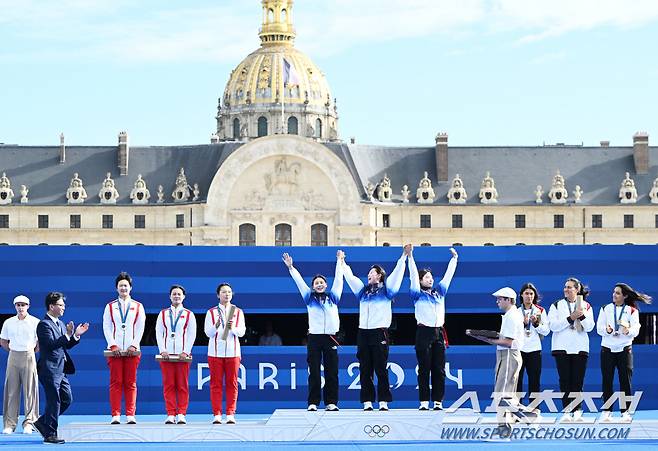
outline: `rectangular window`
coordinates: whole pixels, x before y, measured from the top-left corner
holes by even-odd
[[[176,217],[176,228],[184,228],[185,226],[185,218],[184,214],[177,214]]]
[[[461,214],[453,214],[452,217],[452,228],[463,228],[463,218]]]
[[[3,214],[4,215],[0,215],[0,228],[9,228],[9,215]]]
[[[70,228],[73,229],[77,229],[81,228],[81,215],[77,214],[74,214],[70,215]]]
[[[593,214],[592,217],[592,228],[602,228],[602,215],[600,214]]]
[[[556,214],[555,216],[554,214],[554,228],[564,228],[564,215],[560,214]]]
[[[382,227],[387,228],[391,227],[390,226],[390,215],[388,214],[382,214]]]
[[[134,228],[139,229],[144,229],[145,227],[145,215],[134,215]]]
[[[113,227],[113,215],[102,215],[102,228],[105,229],[112,229]]]
[[[38,228],[44,228],[44,229],[49,227],[49,216],[47,215],[38,215]]]
[[[634,215],[630,214],[626,214],[628,215],[624,215],[624,228],[633,228],[634,226]]]
[[[420,228],[431,228],[431,215],[425,215],[421,214],[420,217]]]
[[[486,228],[494,228],[494,215],[490,214],[486,214],[484,215],[483,216],[483,227]]]
[[[655,227],[658,228],[658,215],[655,215]]]
[[[516,215],[515,216],[515,228],[525,228],[526,226],[526,215],[522,214],[518,214]]]

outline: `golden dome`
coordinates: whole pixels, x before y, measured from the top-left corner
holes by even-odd
[[[300,122],[309,123],[321,118],[326,126],[333,129],[332,135],[337,135],[337,117],[335,103],[325,76],[309,57],[294,47],[295,32],[292,20],[293,0],[262,0],[263,12],[263,19],[259,34],[261,41],[261,47],[247,56],[232,72],[224,90],[223,105],[218,105],[218,134],[221,139],[235,139],[235,133],[231,133],[229,122],[235,121],[236,116],[243,124],[250,120],[248,116],[253,113],[274,113],[281,114],[282,106],[285,111],[298,117]],[[284,84],[285,74],[284,68],[285,62],[290,65],[297,77],[290,76]],[[248,138],[256,132],[248,132],[244,137]]]

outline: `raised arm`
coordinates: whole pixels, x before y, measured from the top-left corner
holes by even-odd
[[[357,277],[353,273],[349,265],[343,260],[343,268],[344,276],[345,280],[352,291],[356,296],[364,287],[364,283]]]
[[[336,261],[335,274],[333,282],[331,289],[331,293],[337,301],[340,300],[342,294],[343,288],[343,278],[344,252],[338,249],[336,256]]]
[[[283,261],[287,267],[304,301],[307,301],[311,291],[309,287],[304,281],[301,275],[293,265],[293,259],[288,253],[284,253],[282,257]]]
[[[386,283],[387,293],[390,298],[396,296],[400,288],[403,279],[405,267],[406,260],[408,255],[410,251],[409,249],[411,245],[406,245],[403,252],[390,276],[386,278]]]
[[[417,297],[417,296],[420,292],[420,284],[419,275],[418,271],[417,266],[413,257],[412,251],[408,256],[409,279],[410,281],[410,292],[413,298]]]
[[[452,257],[448,264],[446,271],[443,278],[439,283],[437,289],[442,296],[445,296],[448,290],[450,284],[455,272],[457,266],[458,256],[457,252],[454,248],[450,248],[450,250]]]

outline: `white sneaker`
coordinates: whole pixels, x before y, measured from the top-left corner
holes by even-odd
[[[623,412],[621,416],[621,422],[626,423],[630,423],[632,420],[632,415],[628,412]]]
[[[186,424],[186,418],[184,414],[178,414],[177,417],[177,424]]]
[[[28,424],[23,427],[23,434],[32,434],[33,432],[33,426],[30,424]]]
[[[216,415],[215,415],[213,419],[213,424],[221,424],[223,423],[222,419],[222,415],[220,414]]]
[[[433,406],[433,410],[443,410],[442,402],[440,401],[434,401]]]
[[[120,424],[120,416],[118,415],[114,416],[112,416],[110,424],[113,425]]]
[[[605,423],[613,421],[612,420],[612,413],[609,411],[602,411],[599,420],[599,422],[605,422]]]
[[[582,418],[583,412],[582,410],[577,410],[573,412],[573,421],[576,422],[582,422],[585,420]]]
[[[389,410],[388,405],[386,401],[380,401],[379,404],[379,410],[382,411],[387,411]]]
[[[14,432],[12,428],[4,428],[2,432],[4,434],[12,434]]]
[[[317,411],[317,406],[314,404],[309,404],[307,408],[307,411]]]
[[[570,412],[567,412],[563,414],[559,421],[561,422],[559,423],[569,423],[573,421],[573,418]]]
[[[330,404],[328,404],[325,408],[326,411],[339,411],[339,409],[337,405],[332,403]]]
[[[127,424],[137,424],[135,416],[127,416],[126,419]]]
[[[368,401],[367,401],[363,403],[363,410],[366,411],[372,411],[373,409],[372,402]]]
[[[429,401],[422,401],[421,400],[420,405],[418,410],[424,411],[428,411],[429,409]]]
[[[236,421],[234,415],[227,415],[226,418],[226,423],[229,424],[236,424]]]
[[[175,416],[173,415],[169,415],[166,417],[165,424],[175,424],[176,422]]]

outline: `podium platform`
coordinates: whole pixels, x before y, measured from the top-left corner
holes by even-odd
[[[479,441],[487,439],[486,432],[497,427],[494,417],[484,418],[469,409],[463,409],[447,414],[443,411],[425,411],[398,409],[387,412],[352,410],[310,412],[294,409],[276,410],[267,420],[240,421],[234,425],[214,425],[209,422],[190,422],[184,425],[168,425],[158,422],[141,422],[135,425],[112,425],[105,423],[70,423],[60,427],[60,436],[68,442],[114,442],[119,443],[162,442],[323,442],[327,443],[340,442],[449,442]],[[554,418],[548,418],[543,423],[531,425],[515,425],[519,435],[511,440],[527,439],[526,433],[536,435],[535,440],[552,440],[567,432],[576,439],[599,440],[611,440],[611,432],[622,434],[624,439],[655,440],[658,436],[658,419],[635,420],[631,423],[599,423],[595,421],[580,423],[557,423]],[[580,435],[579,430],[589,430],[590,436]],[[536,431],[544,430],[543,439]]]

